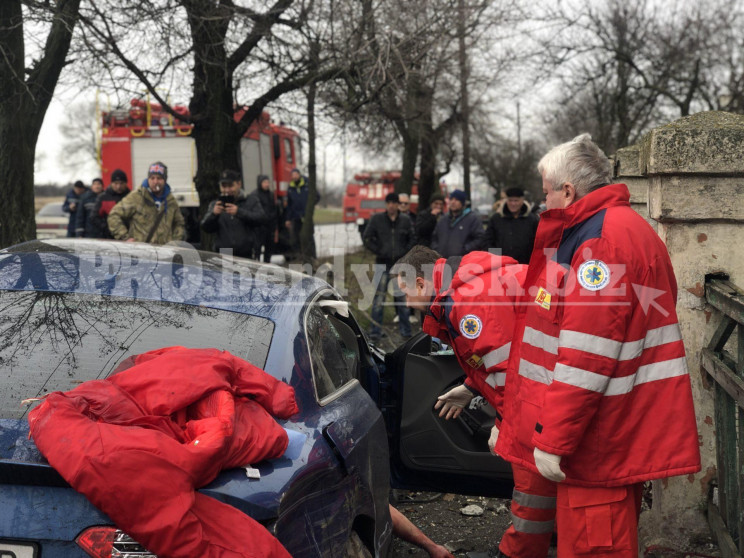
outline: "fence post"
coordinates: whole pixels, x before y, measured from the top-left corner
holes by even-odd
[[[616,181],[629,183],[632,206],[653,224],[669,251],[678,284],[678,313],[686,350],[696,408],[702,463],[702,473],[653,482],[653,509],[641,517],[641,530],[646,542],[671,542],[708,530],[702,515],[706,509],[710,481],[716,478],[716,438],[712,387],[702,377],[700,365],[701,351],[716,329],[722,317],[706,305],[704,290],[707,275],[726,274],[734,284],[744,285],[744,149],[744,116],[718,112],[705,112],[686,117],[652,130],[639,144],[618,151],[615,159]]]

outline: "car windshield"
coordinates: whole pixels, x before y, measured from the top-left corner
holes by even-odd
[[[0,291],[0,418],[22,418],[29,408],[21,404],[24,399],[40,397],[54,391],[67,391],[85,381],[106,378],[122,360],[129,356],[168,346],[179,345],[192,348],[216,348],[228,351],[263,369],[274,330],[273,322],[265,318],[196,306],[72,293],[26,291]]]
[[[62,208],[62,203],[52,203],[46,205],[39,210],[38,215],[48,217],[62,217],[66,216],[66,215]]]

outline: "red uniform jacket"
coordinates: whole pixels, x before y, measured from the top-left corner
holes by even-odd
[[[506,459],[534,470],[533,447],[562,456],[561,467],[567,476],[566,483],[587,486],[617,486],[699,471],[700,461],[695,417],[683,343],[675,309],[677,286],[667,249],[652,228],[630,207],[627,186],[615,183],[590,193],[565,209],[543,212],[525,286],[525,295],[520,303],[505,390],[506,406],[496,451]]]
[[[287,433],[270,415],[286,418],[297,412],[293,389],[249,363],[221,350],[174,347],[134,356],[134,366],[102,380],[86,382],[68,393],[53,392],[29,414],[30,432],[40,451],[73,488],[84,494],[98,508],[109,516],[117,526],[158,556],[176,558],[211,557],[231,558],[290,557],[280,543],[261,525],[237,509],[194,490],[211,482],[222,469],[237,467],[282,455],[288,445]]]
[[[477,391],[501,414],[506,367],[510,349],[515,320],[515,301],[527,273],[527,266],[518,264],[513,258],[475,251],[460,258],[441,259],[436,262],[433,275],[433,281],[436,294],[423,325],[423,330],[428,334],[438,338],[452,346],[459,363],[467,375],[465,383]]]

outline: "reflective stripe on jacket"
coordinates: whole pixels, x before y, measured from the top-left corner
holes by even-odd
[[[569,484],[589,486],[617,486],[699,471],[700,465],[697,430],[685,354],[675,309],[677,286],[667,249],[652,228],[630,207],[627,186],[616,183],[591,192],[565,209],[543,212],[518,314],[508,372],[505,413],[496,451],[507,460],[534,469],[533,447],[562,456],[561,467]]]
[[[527,266],[518,264],[512,258],[476,251],[460,258],[440,259],[435,266],[433,276],[434,287],[437,293],[423,324],[423,330],[452,346],[459,363],[467,376],[465,383],[477,390],[501,415],[503,408],[503,390],[515,319],[515,303],[527,272]]]

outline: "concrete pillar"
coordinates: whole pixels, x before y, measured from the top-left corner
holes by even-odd
[[[633,206],[642,214],[645,210],[668,249],[678,282],[678,313],[685,345],[695,401],[702,462],[702,473],[654,482],[653,509],[641,518],[641,534],[647,544],[661,542],[668,546],[709,530],[702,514],[708,498],[709,483],[716,475],[714,415],[712,390],[703,384],[700,368],[700,350],[707,344],[721,317],[705,304],[704,287],[706,274],[726,273],[736,285],[744,287],[744,143],[744,116],[718,112],[706,112],[684,118],[653,130],[636,146],[619,151],[616,162],[618,181],[630,182]],[[647,209],[643,207],[644,190],[647,186]]]

